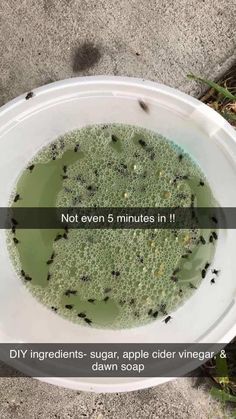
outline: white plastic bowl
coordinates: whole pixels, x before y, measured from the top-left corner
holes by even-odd
[[[36,89],[32,99],[26,100],[24,94],[0,109],[0,206],[7,206],[10,193],[22,169],[41,147],[66,132],[88,125],[98,123],[125,123],[144,127],[158,132],[182,146],[198,163],[207,177],[216,198],[221,206],[236,207],[236,133],[228,123],[214,111],[197,100],[174,89],[155,83],[134,78],[112,77],[101,76],[69,79]],[[233,230],[221,231],[216,251],[214,265],[220,268],[221,274],[215,286],[210,286],[209,273],[193,296],[173,314],[174,320],[166,325],[158,320],[149,325],[133,329],[116,331],[98,330],[73,324],[47,309],[35,300],[27,291],[17,277],[9,260],[5,242],[5,232],[0,230],[0,342],[7,342],[157,342],[229,342],[236,334],[236,307],[235,303],[236,287],[234,262],[236,251],[236,235]],[[156,385],[171,378],[115,378],[106,379],[68,378],[44,378],[45,381],[70,388],[100,392],[128,391]],[[140,98],[149,103],[150,113],[145,113],[137,103]]]

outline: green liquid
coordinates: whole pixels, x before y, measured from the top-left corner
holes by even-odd
[[[214,255],[215,245],[209,242],[210,231],[206,230],[69,230],[67,239],[54,240],[58,234],[63,234],[64,230],[16,230],[15,235],[9,233],[7,238],[10,255],[17,272],[32,294],[50,309],[74,322],[87,325],[87,318],[91,327],[118,328],[131,327],[144,324],[167,315],[189,298],[202,281],[201,273],[206,263],[210,263]],[[173,143],[154,133],[144,129],[123,125],[110,125],[106,126],[92,126],[70,133],[42,149],[28,165],[34,165],[33,170],[25,169],[18,180],[15,191],[20,194],[21,199],[12,205],[21,207],[100,207],[161,207],[190,206],[193,194],[195,207],[213,206],[214,199],[209,186],[200,169],[187,154]],[[31,278],[28,282],[21,274],[21,269]],[[51,264],[46,264],[54,251],[55,255]],[[206,245],[201,243],[199,236],[205,237]],[[14,236],[20,241],[16,246],[13,241]]]

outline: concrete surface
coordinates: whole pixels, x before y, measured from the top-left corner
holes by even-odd
[[[234,0],[79,0],[0,0],[0,106],[19,94],[51,81],[81,75],[107,74],[136,76],[161,82],[197,96],[201,90],[199,85],[186,79],[186,74],[190,72],[210,78],[214,78],[221,75],[235,59],[236,33],[235,29],[236,4]],[[0,419],[21,418],[55,418],[59,419],[74,418],[106,418],[123,419],[127,418],[198,419],[228,417],[217,402],[213,401],[203,387],[195,388],[192,379],[183,379],[151,389],[126,394],[98,395],[71,391],[50,386],[29,378],[0,378]]]
[[[215,77],[224,71],[236,57],[235,53],[236,37],[235,26],[236,4],[234,0],[101,0],[0,0],[0,72],[1,76],[0,87],[0,105],[12,98],[35,87],[52,81],[80,75],[105,74],[136,76],[158,81],[179,88],[184,91],[199,94],[199,85],[188,81],[185,75],[190,72],[206,76]],[[87,52],[91,51],[90,58],[84,59],[83,53],[88,45]]]
[[[0,380],[0,415],[1,419],[67,419],[71,418],[76,419],[168,419],[218,419],[229,418],[228,413],[224,412],[218,403],[212,400],[203,388],[196,388],[192,386],[193,380],[186,378],[150,389],[129,393],[117,394],[105,394],[99,395],[68,390],[38,382],[32,379],[26,378],[6,378]]]

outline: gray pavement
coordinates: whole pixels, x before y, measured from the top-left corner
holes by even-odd
[[[67,419],[71,418],[76,419],[189,419],[221,419],[229,418],[228,413],[221,408],[220,404],[214,401],[203,387],[199,388],[193,386],[194,381],[186,378],[149,389],[129,393],[101,394],[94,394],[68,390],[45,384],[29,378],[8,378],[0,379],[0,419]]]
[[[67,0],[0,0],[0,105],[22,93],[49,82],[75,76],[101,74],[135,76],[161,82],[197,96],[203,91],[198,84],[187,80],[186,74],[190,72],[214,79],[223,74],[236,59],[236,0],[228,0]],[[222,409],[218,403],[211,399],[204,387],[194,388],[192,379],[182,379],[150,389],[125,394],[101,395],[72,391],[51,386],[29,378],[0,378],[0,418],[49,419],[84,418],[99,419],[106,418],[123,419],[128,418],[197,419],[230,417]]]
[[[1,0],[0,5],[0,105],[18,95],[35,87],[52,81],[80,75],[106,74],[135,76],[158,81],[196,95],[199,95],[199,86],[186,80],[186,74],[190,72],[214,78],[225,70],[236,57],[236,37],[235,26],[236,4],[235,0],[102,0]],[[83,54],[86,50],[92,54]]]

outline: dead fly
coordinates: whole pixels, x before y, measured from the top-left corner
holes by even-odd
[[[204,245],[206,244],[206,241],[203,236],[200,236],[199,238],[200,242]]]
[[[61,234],[58,234],[55,238],[54,240],[55,242],[59,240],[63,237]]]
[[[218,239],[218,236],[216,232],[214,230],[212,233],[213,238],[216,240]]]
[[[112,134],[111,136],[112,142],[116,143],[118,140],[118,138],[114,135]]]
[[[93,321],[85,317],[84,320],[87,324],[91,325],[92,322]]]
[[[19,201],[21,199],[20,194],[17,193],[15,196],[14,201],[15,203]]]
[[[155,318],[157,318],[158,314],[158,311],[156,311],[151,315]]]
[[[173,180],[173,184],[177,184],[176,183],[178,179],[178,176],[176,176]]]
[[[66,175],[62,175],[62,179],[64,180],[68,179],[68,176]]]
[[[174,179],[174,183],[178,180],[188,180],[189,179],[189,175],[176,175],[176,177]],[[194,197],[194,195],[191,196]]]
[[[24,279],[26,280],[24,281],[31,281],[32,279],[29,275],[25,275]]]
[[[204,268],[201,272],[201,276],[203,280],[204,279],[206,275],[206,271]]]
[[[203,269],[207,270],[210,266],[210,263],[207,262],[205,265],[205,268]]]
[[[204,186],[206,184],[201,180],[200,179],[199,186]]]
[[[15,237],[14,236],[13,240],[15,244],[18,244],[19,242],[19,240]]]
[[[213,243],[214,237],[213,239],[213,235],[210,235],[209,240],[210,243]]]
[[[54,153],[56,151],[57,147],[57,145],[56,144],[52,144],[51,147],[52,152]]]
[[[32,172],[35,166],[33,163],[32,165],[31,165],[28,167],[26,168],[31,172]]]
[[[51,265],[49,264],[53,263],[54,258],[55,256],[55,252],[53,252],[50,259],[46,262],[47,265]]]
[[[178,157],[178,160],[181,162],[183,158],[183,155],[181,153]]]
[[[25,274],[24,270],[21,270],[21,274],[24,278],[26,274]]]
[[[67,304],[69,305],[65,305],[65,308],[71,310],[73,307],[73,305]]]
[[[178,278],[175,276],[171,276],[170,280],[171,279],[173,282],[177,283],[175,282],[178,282]]]
[[[86,314],[82,312],[78,314],[78,317],[83,318],[87,317],[86,316]]]
[[[167,316],[163,321],[165,322],[166,325],[172,318],[171,316]]]
[[[178,195],[177,193],[177,197],[182,200],[187,198],[187,195],[183,193],[179,193]]]
[[[179,289],[179,295],[181,296],[183,292],[183,290],[181,289]]]
[[[197,289],[197,288],[194,284],[193,285],[190,281],[189,286],[192,290],[193,289]]]
[[[153,240],[156,238],[156,234],[153,232],[151,232],[150,238]]]
[[[67,171],[67,166],[65,164],[63,167],[63,171],[66,175]]]
[[[210,282],[211,284],[215,284],[215,279],[213,277]]]
[[[64,295],[66,296],[75,295],[77,294],[77,291],[75,290],[67,290]]]
[[[211,271],[213,272],[212,273],[216,275],[218,275],[220,271],[215,269]]]
[[[105,288],[104,291],[104,293],[108,293],[112,291],[112,289],[110,288]]]
[[[139,100],[138,103],[140,107],[144,112],[149,113],[149,107],[143,100]]]
[[[80,277],[81,281],[86,282],[90,281],[90,277],[88,276],[84,276],[86,275],[82,276],[81,279]]]
[[[179,176],[181,175],[176,175],[174,179],[173,180],[173,184],[176,184],[177,181],[186,180],[190,179],[189,178],[189,176],[187,175]]]
[[[83,185],[85,182],[84,178],[80,175],[77,175],[76,178],[77,181],[82,183]]]
[[[107,302],[109,300],[109,296],[107,296],[102,300],[105,302]]]
[[[187,254],[185,254],[181,256],[183,259],[186,259],[190,256]]]
[[[167,314],[166,309],[166,304],[161,304],[160,306],[160,310],[162,314],[166,315]]]
[[[64,233],[63,236],[64,239],[68,239],[68,237],[67,233]]]
[[[191,198],[191,208],[195,207],[194,206],[194,203],[195,197],[192,193]]]
[[[218,222],[217,218],[213,216],[212,218],[211,216],[211,219],[216,225]]]
[[[87,190],[89,191],[91,195],[94,195],[97,190],[97,187],[93,185],[89,185],[88,187],[87,185]]]
[[[11,230],[14,235],[16,230],[15,226],[14,225]]]
[[[34,93],[33,92],[29,92],[29,94],[28,92],[25,98],[27,100],[31,99],[32,97],[33,99]]]
[[[118,271],[114,271],[114,269],[111,273],[112,275],[117,277],[120,276],[120,272]]]
[[[128,168],[127,164],[121,163],[120,162],[120,167],[117,168],[118,172],[123,173],[125,173],[126,172]]]
[[[140,263],[144,263],[144,258],[139,255],[137,256]]]
[[[187,250],[188,255],[189,254],[192,254],[192,251],[191,250]]]
[[[82,202],[79,196],[75,197],[72,199],[72,205],[75,206],[80,203]]]
[[[77,152],[79,148],[79,144],[76,144],[75,148],[74,146],[74,152]]]
[[[95,299],[88,299],[89,304],[90,303],[94,303],[95,301]]]
[[[18,222],[13,218],[11,218],[11,221],[14,226],[18,225]]]
[[[52,306],[51,309],[56,312],[58,309],[56,307]]]
[[[138,141],[140,145],[144,148],[147,146],[146,142],[142,139],[141,139]]]
[[[51,274],[49,272],[47,276],[47,281],[49,281],[51,277]]]

